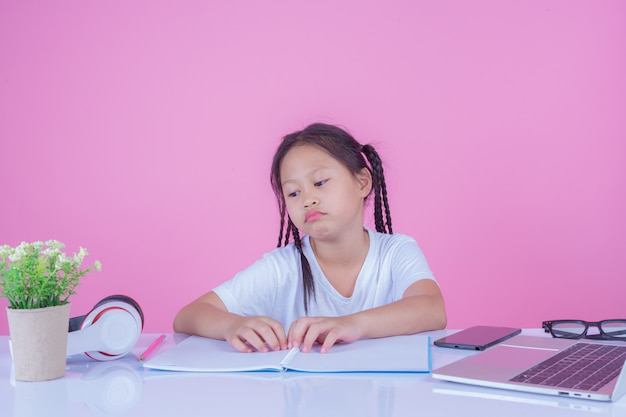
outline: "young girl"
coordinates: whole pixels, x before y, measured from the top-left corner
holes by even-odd
[[[243,352],[276,350],[297,347],[307,353],[315,342],[321,344],[321,353],[327,352],[335,343],[413,333],[445,328],[446,316],[442,295],[424,256],[414,240],[406,235],[393,234],[381,159],[372,145],[361,145],[346,131],[332,125],[313,124],[300,131],[285,136],[274,157],[271,172],[271,182],[279,204],[281,223],[277,248],[231,279],[181,309],[174,321],[174,331],[225,340],[236,349]],[[363,211],[367,197],[373,193],[376,232],[363,227]]]

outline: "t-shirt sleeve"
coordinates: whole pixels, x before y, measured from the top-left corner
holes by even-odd
[[[424,279],[436,280],[422,251],[415,240],[408,236],[402,236],[402,239],[398,239],[390,255],[390,267],[394,282],[394,298],[401,299],[407,288],[415,282]]]
[[[246,316],[267,315],[275,304],[278,292],[279,271],[275,260],[270,254],[266,254],[252,265],[236,274],[233,278],[219,285],[213,290],[220,298],[229,312]]]

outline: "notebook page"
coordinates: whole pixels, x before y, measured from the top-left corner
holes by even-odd
[[[431,368],[430,343],[430,337],[417,334],[406,336],[398,336],[376,339],[363,339],[352,343],[338,344],[332,347],[328,353],[323,354],[319,353],[320,346],[316,344],[310,353],[300,353],[292,357],[288,363],[282,363],[289,370],[308,372],[430,372]]]
[[[282,371],[280,363],[289,351],[273,351],[265,353],[260,352],[242,353],[237,351],[224,341],[195,336],[191,336],[174,347],[146,361],[143,366],[147,368],[174,371],[209,372],[268,371]]]

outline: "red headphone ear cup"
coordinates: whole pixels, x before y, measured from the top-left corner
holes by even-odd
[[[113,295],[100,300],[87,315],[70,319],[68,346],[68,355],[84,352],[88,356],[94,359],[105,361],[119,358],[129,352],[134,346],[140,335],[143,328],[143,313],[138,303],[130,297],[121,295]]]
[[[85,352],[86,355],[97,360],[111,360],[122,356],[129,352],[134,346],[141,333],[141,328],[138,317],[135,310],[121,307],[119,302],[109,302],[99,307],[100,311],[93,317],[87,330],[97,330],[98,346],[96,351]]]

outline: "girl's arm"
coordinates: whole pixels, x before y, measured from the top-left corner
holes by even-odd
[[[322,343],[321,351],[326,352],[337,342],[350,342],[363,338],[376,338],[414,333],[445,328],[447,321],[443,298],[439,288],[435,281],[427,279],[423,279],[412,284],[405,292],[402,299],[387,305],[340,317],[304,317],[299,319],[292,324],[288,333],[288,347],[299,347],[304,352],[309,351],[315,342]]]
[[[216,339],[225,340],[236,349],[242,352],[250,352],[254,350],[262,351],[287,349],[287,342],[285,331],[280,323],[272,318],[261,316],[246,317],[228,312],[225,306],[217,294],[211,291],[181,309],[175,317],[173,325],[175,332],[190,334]]]

